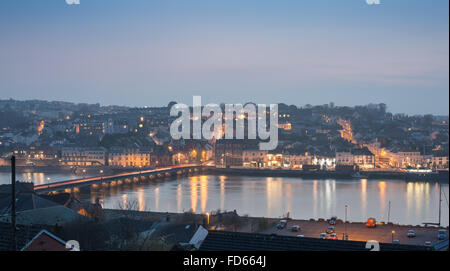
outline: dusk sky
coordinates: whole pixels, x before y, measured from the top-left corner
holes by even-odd
[[[210,102],[244,103],[250,101],[269,104],[281,102],[301,106],[307,104],[363,105],[370,103],[386,103],[390,112],[414,114],[449,114],[449,0],[381,0],[381,5],[369,5],[363,0],[164,0],[80,0],[80,5],[67,5],[65,0],[1,0],[0,5],[0,99],[38,99],[136,106],[166,106],[171,100],[192,104],[192,95],[202,95],[204,104]]]

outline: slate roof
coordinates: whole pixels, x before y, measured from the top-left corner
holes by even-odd
[[[16,183],[16,192],[17,194],[22,193],[33,193],[34,191],[34,185],[33,183],[17,182]],[[5,195],[10,195],[11,193],[11,184],[4,184],[0,185],[0,196],[4,194]]]
[[[358,149],[352,149],[351,153],[354,155],[360,155],[373,156],[373,153],[366,147]]]
[[[17,241],[17,249],[19,250],[25,246],[32,238],[44,228],[40,226],[35,226],[17,225],[16,237]],[[12,228],[10,223],[6,223],[0,222],[0,251],[10,251],[13,249],[12,244]]]
[[[208,235],[201,245],[199,250],[204,251],[368,251],[365,247],[366,243],[357,241],[330,240],[304,237],[303,238],[287,236],[272,235],[249,233],[221,231],[209,231]],[[396,244],[387,244],[384,243],[380,244],[380,251],[421,251],[428,249],[423,246],[416,246]]]
[[[54,202],[40,197],[33,193],[25,193],[21,194],[17,194],[16,199],[16,211],[19,212],[29,210],[44,208],[59,206],[61,206]],[[0,215],[6,215],[10,213],[11,205],[11,195],[0,195]]]

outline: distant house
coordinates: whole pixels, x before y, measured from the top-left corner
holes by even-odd
[[[268,152],[267,150],[260,150],[257,148],[247,147],[243,150],[242,154],[243,158],[243,167],[252,167],[261,168],[266,166],[266,160]]]
[[[21,251],[68,251],[72,249],[73,248],[66,248],[66,242],[44,229],[45,230],[42,230],[22,248]]]
[[[135,167],[150,167],[150,163],[151,161],[150,156],[151,152],[151,148],[142,148],[138,149],[134,148],[133,149],[117,147],[115,147],[110,150],[108,157],[108,162],[109,166],[116,167],[126,167],[130,168]]]
[[[352,150],[353,160],[354,158],[354,164],[356,164],[359,168],[364,169],[371,169],[375,167],[375,157],[373,153],[366,147],[365,148],[355,149]]]
[[[410,151],[406,152],[397,152],[398,159],[399,165],[402,168],[412,167],[415,168],[419,167],[423,165],[425,160],[421,153],[417,151]]]
[[[254,149],[258,148],[257,141],[253,140],[233,139],[234,140],[226,139],[216,140],[215,149],[215,163],[216,167],[220,167],[224,168],[231,167],[243,167],[243,149]]]
[[[353,149],[349,152],[337,152],[335,157],[336,161],[336,166],[340,166],[344,165],[347,166],[351,166],[355,165],[362,169],[371,169],[375,167],[375,157],[373,153],[366,147],[364,148]]]
[[[448,169],[449,167],[449,157],[444,155],[434,155],[432,158],[432,165],[434,168],[441,169]]]

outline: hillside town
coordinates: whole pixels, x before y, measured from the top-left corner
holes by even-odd
[[[270,151],[260,151],[256,140],[219,139],[207,140],[173,140],[170,136],[169,127],[174,118],[170,116],[170,109],[174,102],[162,107],[143,107],[105,106],[98,104],[77,104],[65,102],[29,101],[10,100],[0,100],[0,166],[9,166],[8,156],[15,155],[18,167],[55,167],[85,170],[91,168],[151,168],[170,165],[202,163],[208,163],[217,167],[229,167],[305,170],[332,170],[349,167],[364,170],[427,170],[448,169],[449,133],[449,116],[391,114],[385,104],[372,104],[352,107],[336,106],[332,103],[318,106],[307,105],[300,107],[293,105],[279,104],[279,143],[277,149]],[[235,112],[236,116],[248,117],[245,113]]]

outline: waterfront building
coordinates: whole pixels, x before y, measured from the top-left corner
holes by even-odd
[[[78,147],[64,147],[61,151],[61,164],[67,166],[103,166],[106,164],[107,152],[105,148],[101,147],[90,148]]]
[[[335,158],[336,164],[341,165],[352,165],[354,164],[353,160],[353,156],[351,152],[336,152]]]
[[[432,159],[432,167],[438,169],[448,169],[449,167],[449,157],[447,156],[440,155],[438,156],[433,156]]]
[[[334,169],[336,164],[335,159],[335,157],[319,156],[314,156],[312,159],[312,165],[319,165],[322,170],[327,170]]]
[[[250,148],[245,148],[242,153],[243,157],[243,167],[254,168],[262,168],[266,167],[267,163],[267,159],[268,151],[266,150],[262,150]]]
[[[304,154],[291,154],[285,155],[288,157],[290,164],[290,168],[293,169],[302,169],[303,165],[312,165],[312,159],[314,158],[306,153]]]
[[[257,149],[258,147],[256,140],[231,139],[224,139],[216,141],[215,147],[215,163],[216,167],[226,168],[231,167],[243,167],[243,150],[247,148],[250,149],[250,148]]]
[[[352,149],[353,161],[360,169],[371,169],[375,168],[375,157],[371,151],[367,148],[361,148],[359,149]]]
[[[353,149],[349,152],[336,152],[335,159],[335,165],[344,165],[348,166],[355,165],[362,169],[371,169],[375,168],[375,157],[373,153],[367,148],[359,148],[357,149]]]
[[[421,167],[424,165],[425,161],[424,156],[422,156],[420,152],[412,151],[410,152],[397,152],[398,162],[398,166],[401,168],[405,168],[409,167],[416,168]]]
[[[147,148],[133,149],[127,148],[115,147],[110,150],[108,157],[108,165],[114,167],[126,167],[130,168],[137,167],[150,167],[151,157],[150,159],[151,153],[151,149]]]

